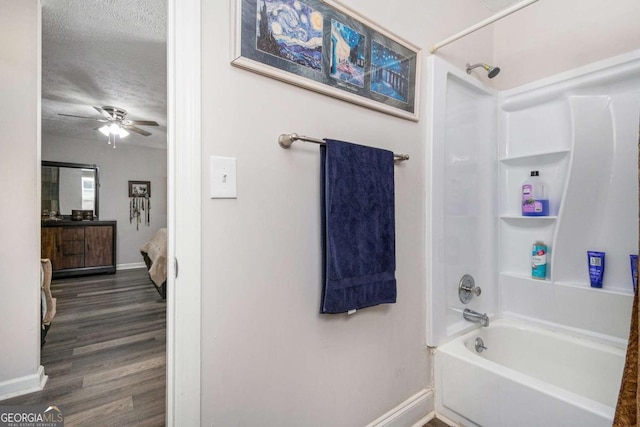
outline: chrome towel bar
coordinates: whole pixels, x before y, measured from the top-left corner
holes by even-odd
[[[299,135],[296,133],[289,134],[281,134],[278,139],[278,143],[282,148],[286,149],[290,148],[293,142],[298,141],[303,141],[323,145],[326,143],[323,140],[315,138]],[[410,159],[410,156],[406,154],[394,154],[394,161],[405,161]]]

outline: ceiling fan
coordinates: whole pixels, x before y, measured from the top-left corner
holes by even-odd
[[[144,136],[149,136],[152,134],[136,126],[159,126],[158,122],[146,120],[130,120],[126,119],[127,111],[118,107],[108,106],[98,107],[94,106],[93,108],[100,113],[103,117],[98,118],[59,113],[58,115],[93,120],[105,124],[93,129],[98,130],[107,136],[112,135],[117,135],[122,138],[128,135],[130,131],[137,133]]]

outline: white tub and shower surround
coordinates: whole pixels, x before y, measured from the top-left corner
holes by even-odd
[[[451,341],[438,349],[435,360],[436,406],[441,413],[466,425],[537,427],[541,426],[554,427],[566,426],[599,427],[611,426],[624,365],[625,349],[517,322],[502,319],[487,328],[478,329]],[[476,337],[482,338],[487,349],[481,353],[475,352]]]
[[[496,285],[496,206],[497,189],[495,165],[495,145],[497,122],[497,99],[495,92],[439,58],[431,55],[428,59],[428,85],[427,126],[429,130],[427,160],[431,166],[426,181],[429,188],[427,200],[429,216],[427,220],[428,300],[427,344],[435,347],[452,337],[475,326],[463,319],[462,310],[468,308],[484,313],[495,314],[498,310],[498,291]],[[464,274],[471,274],[482,291],[481,296],[475,297],[465,306],[458,297],[458,282]]]
[[[514,89],[495,93],[495,132],[476,131],[478,147],[490,164],[489,172],[478,162],[473,191],[455,191],[462,181],[455,148],[466,144],[455,139],[469,136],[455,127],[467,127],[468,118],[462,119],[465,108],[476,108],[476,117],[485,111],[479,106],[491,104],[492,92],[437,58],[429,59],[430,86],[429,117],[433,129],[429,143],[433,172],[427,181],[431,186],[428,246],[432,267],[428,297],[430,327],[427,343],[438,347],[436,354],[436,410],[459,423],[502,427],[513,425],[611,425],[628,334],[632,295],[629,255],[637,252],[637,163],[638,119],[640,112],[640,50]],[[496,318],[516,319],[581,336],[582,347],[566,347],[564,363],[556,351],[560,337],[548,336],[547,344],[508,333],[513,347],[504,346],[491,327],[478,332],[487,336],[490,358],[479,357],[455,338],[478,326],[462,321],[460,310],[466,307],[491,314]],[[522,217],[520,210],[520,187],[532,170],[537,170],[550,189],[550,217]],[[457,279],[449,271],[460,272],[478,266],[482,247],[495,250],[493,258],[485,255],[480,283],[484,292],[465,307],[457,301]],[[604,289],[590,288],[586,259],[588,249],[607,252]],[[540,239],[549,245],[548,272],[545,280],[531,279],[531,244]],[[475,205],[475,227],[464,227],[471,211],[454,211],[457,206],[473,206],[478,193],[490,195],[494,206]],[[564,371],[569,365],[586,366],[603,377],[584,377]],[[589,357],[592,338],[614,345],[600,348],[598,356]],[[537,364],[526,354],[514,355],[514,350],[535,350]],[[488,229],[493,235],[481,240],[476,237]],[[460,241],[467,245],[460,251],[453,250]],[[587,385],[588,381],[604,384],[598,387]],[[475,152],[467,146],[464,156]]]
[[[640,50],[511,90],[500,93],[500,133],[499,148],[500,162],[499,283],[501,312],[551,322],[624,341],[628,335],[632,295],[629,255],[637,252],[638,222],[637,147],[640,110]],[[534,219],[518,216],[519,189],[530,170],[538,170],[550,188],[552,217]],[[547,280],[542,281],[530,279],[530,245],[537,240],[545,241],[550,250]],[[603,290],[590,287],[586,253],[590,250],[607,252]]]

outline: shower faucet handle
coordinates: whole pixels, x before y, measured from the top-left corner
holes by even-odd
[[[475,282],[474,277],[468,274],[464,274],[460,280],[458,288],[460,301],[464,304],[466,304],[470,302],[474,295],[477,296],[481,296],[481,287],[475,286]]]

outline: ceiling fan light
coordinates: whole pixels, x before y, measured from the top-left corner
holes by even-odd
[[[109,126],[105,125],[98,129],[100,132],[106,136],[109,136],[110,132]]]
[[[112,123],[109,127],[109,129],[110,133],[114,135],[118,135],[121,129],[119,125],[115,123]]]
[[[129,132],[123,128],[120,128],[119,131],[119,137],[122,138],[123,138],[129,135]]]

